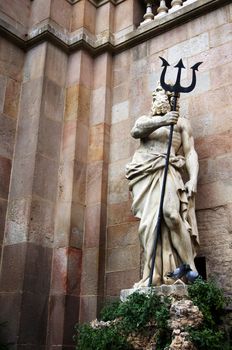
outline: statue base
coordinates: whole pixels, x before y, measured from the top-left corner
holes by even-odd
[[[155,291],[158,295],[171,296],[173,295],[182,297],[184,296],[188,296],[188,294],[187,285],[182,282],[183,281],[177,280],[174,284],[170,285],[165,285],[149,287],[143,287],[127,289],[121,290],[120,296],[120,300],[123,302],[126,301],[129,296],[135,292],[148,294],[152,291]]]

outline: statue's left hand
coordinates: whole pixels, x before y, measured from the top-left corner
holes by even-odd
[[[185,188],[187,193],[187,197],[189,198],[193,196],[196,192],[197,191],[197,187],[196,183],[192,180],[190,180],[185,184]]]

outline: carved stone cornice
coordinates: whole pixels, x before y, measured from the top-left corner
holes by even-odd
[[[121,31],[115,34],[107,31],[96,36],[91,34],[84,28],[71,33],[61,27],[51,20],[44,20],[40,25],[30,29],[27,34],[21,29],[17,28],[11,23],[7,22],[6,17],[0,19],[0,33],[6,37],[24,50],[28,50],[32,47],[42,42],[47,41],[52,43],[68,53],[81,49],[87,50],[92,56],[96,56],[103,52],[109,52],[115,54],[134,46],[182,24],[224,5],[231,3],[231,0],[199,0],[189,5],[184,6],[177,11],[166,15],[137,28],[130,28],[125,31]]]
[[[122,2],[126,0],[87,0],[90,2],[97,8],[109,2],[115,5],[117,5]],[[73,5],[78,2],[82,0],[65,0],[68,2],[72,5]]]

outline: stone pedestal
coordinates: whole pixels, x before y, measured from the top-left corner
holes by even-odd
[[[188,295],[187,284],[175,282],[173,285],[164,285],[153,287],[148,287],[134,288],[121,290],[120,295],[120,300],[122,301],[126,301],[126,300],[129,296],[135,292],[143,293],[147,294],[152,291],[154,291],[158,294],[160,295],[169,296],[173,295],[183,297],[181,296],[186,296]]]

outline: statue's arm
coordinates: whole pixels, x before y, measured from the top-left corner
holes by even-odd
[[[131,131],[131,133],[132,137],[137,138],[144,138],[151,134],[154,131],[159,128],[163,126],[167,126],[171,124],[176,124],[179,116],[178,112],[177,112],[171,111],[173,112],[169,112],[163,116],[152,116],[154,117],[148,116],[143,116],[138,119],[135,124]]]
[[[194,140],[192,134],[192,130],[190,124],[187,119],[182,118],[182,146],[186,161],[186,166],[189,177],[189,180],[185,185],[187,192],[188,196],[191,197],[197,190],[197,181],[199,169],[198,157],[194,147]]]

